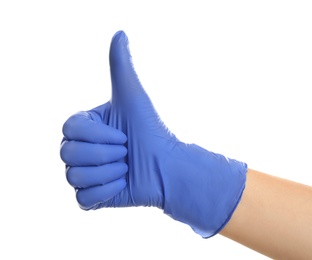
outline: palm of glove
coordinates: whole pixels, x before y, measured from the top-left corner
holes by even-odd
[[[161,169],[168,154],[176,144],[177,139],[168,130],[161,121],[150,100],[141,85],[133,67],[128,47],[128,41],[126,35],[122,32],[117,32],[112,40],[110,51],[110,62],[112,86],[112,97],[110,101],[87,112],[81,112],[69,118],[64,124],[63,131],[65,137],[61,149],[61,156],[67,167],[67,178],[69,182],[76,190],[77,199],[82,209],[95,209],[103,207],[148,206],[164,207],[164,191],[163,178],[161,174]]]

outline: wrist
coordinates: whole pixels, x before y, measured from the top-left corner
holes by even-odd
[[[170,216],[174,219],[189,225],[197,233],[204,237],[210,237],[219,232],[224,227],[231,217],[239,202],[245,186],[247,167],[245,163],[230,159],[220,154],[213,153],[193,144],[186,144],[179,141],[168,156],[166,160],[162,174],[164,186],[164,213]]]

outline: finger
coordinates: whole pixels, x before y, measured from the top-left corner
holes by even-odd
[[[123,31],[118,31],[114,36],[111,43],[109,57],[110,63],[111,77],[113,89],[112,90],[112,94],[113,102],[117,95],[118,96],[122,95],[127,97],[127,92],[132,91],[136,89],[143,89],[140,83],[136,73],[133,65],[131,56],[128,45],[128,39],[126,35]]]
[[[62,144],[60,153],[62,160],[69,166],[97,166],[106,164],[114,162],[124,158],[127,153],[126,147],[122,145],[98,144],[94,144],[90,143],[73,141],[66,141]]]
[[[75,188],[87,188],[93,186],[105,184],[119,179],[125,176],[128,170],[127,164],[122,162],[115,162],[117,163],[106,164],[101,166],[85,167],[68,167],[66,174],[68,182]]]
[[[97,113],[93,112],[80,112],[72,116],[64,123],[63,128],[63,134],[67,140],[75,140],[84,142],[104,144],[124,144],[127,139],[126,135],[122,132],[99,121],[100,120],[96,117]]]
[[[76,193],[76,197],[79,204],[81,208],[86,210],[90,209],[95,208],[97,204],[102,203],[110,199],[116,195],[126,187],[126,180],[123,178],[117,180],[104,185],[96,186],[90,188],[84,189],[78,189]]]

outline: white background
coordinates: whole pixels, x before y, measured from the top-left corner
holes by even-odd
[[[122,29],[128,35],[133,59],[138,75],[164,122],[183,141],[196,143],[210,150],[247,162],[251,168],[312,186],[311,153],[312,141],[311,137],[312,37],[312,5],[309,1],[103,1],[0,1],[0,32],[1,180],[0,197],[1,207],[0,236],[1,240],[0,259],[238,259],[265,259],[267,258],[219,235],[207,240],[202,239],[187,226],[173,220],[157,209],[149,208],[105,209],[88,212],[81,211],[76,203],[74,191],[66,182],[64,166],[59,156],[62,123],[71,115],[79,110],[87,110],[109,100],[111,92],[108,59],[110,40],[116,31]]]

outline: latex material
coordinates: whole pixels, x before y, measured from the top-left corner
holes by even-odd
[[[247,168],[246,164],[206,150],[194,144],[186,144],[178,140],[166,127],[160,119],[138,78],[134,69],[128,47],[128,39],[123,31],[119,31],[113,37],[110,48],[110,64],[112,88],[112,97],[110,101],[87,112],[80,112],[70,117],[65,123],[63,127],[64,140],[60,152],[62,160],[66,163],[66,174],[68,182],[75,188],[77,200],[81,208],[86,210],[107,207],[152,206],[159,208],[174,219],[187,224],[192,227],[195,232],[206,238],[214,235],[220,231],[229,220],[241,198],[245,185]]]

